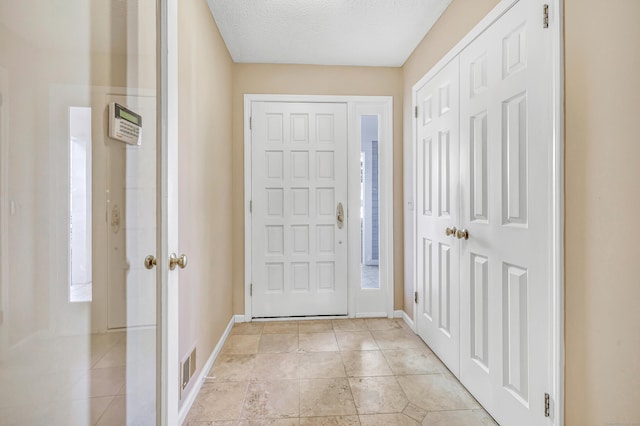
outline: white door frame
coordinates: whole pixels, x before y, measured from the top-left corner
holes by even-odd
[[[552,351],[551,355],[552,365],[550,370],[551,396],[551,423],[558,426],[564,425],[564,251],[564,84],[563,17],[562,0],[549,0],[549,29],[552,33],[553,82],[551,82],[553,90],[552,121],[553,132],[552,149],[552,182],[553,192],[549,195],[552,208],[552,229],[549,237],[552,247],[552,289],[549,302],[552,321],[549,332]],[[412,87],[412,105],[414,109],[417,105],[417,91],[493,23],[510,9],[518,0],[503,0],[487,15],[458,43]],[[404,194],[409,201],[407,205],[412,206],[417,196],[416,189],[416,157],[417,119],[412,117],[412,139],[405,138],[405,149],[413,153],[412,172],[406,175],[412,182],[405,182],[405,188],[412,188]],[[405,235],[405,239],[411,242],[412,251],[413,289],[416,289],[415,277],[417,264],[415,232]],[[411,212],[413,227],[417,230],[417,214],[415,205]],[[418,318],[414,308],[413,322]],[[542,9],[539,21],[542,26]]]
[[[380,115],[379,127],[381,132],[380,138],[390,143],[379,143],[379,159],[380,163],[379,180],[381,198],[380,207],[380,287],[385,288],[386,300],[386,311],[362,313],[363,316],[386,316],[390,318],[394,316],[393,257],[393,118],[393,98],[389,96],[347,96],[313,95],[244,94],[244,220],[245,312],[244,317],[247,322],[252,321],[252,310],[250,290],[252,276],[251,241],[252,243],[250,205],[252,189],[251,185],[252,159],[250,119],[252,102],[292,102],[343,103],[347,104],[348,118],[348,155],[350,164],[356,153],[359,162],[360,145],[359,134],[360,116],[376,112]],[[356,317],[356,298],[360,285],[359,261],[350,263],[348,267],[348,317]],[[349,257],[359,259],[360,248],[359,227],[359,215],[352,214],[348,216],[349,232]],[[359,190],[354,194],[352,182],[353,171],[349,169],[349,205],[347,210],[359,211]],[[359,188],[359,169],[358,172],[357,170]]]
[[[178,189],[178,20],[178,0],[158,0],[157,5],[156,43],[157,79],[157,133],[159,140],[157,155],[157,186],[159,195],[156,200],[157,206],[157,234],[156,239],[159,251],[156,255],[157,261],[156,271],[159,288],[156,294],[157,310],[156,347],[160,349],[160,362],[157,362],[156,406],[157,412],[156,425],[171,426],[179,424],[178,418],[179,398],[179,304],[178,271],[169,271],[168,265],[169,253],[179,252]]]
[[[8,218],[10,211],[8,189],[8,144],[9,132],[8,128],[9,122],[8,110],[9,94],[8,73],[5,68],[0,67],[0,309],[2,317],[0,320],[0,347],[4,349],[8,348],[8,340],[7,325],[9,320],[8,315],[8,268],[7,255],[9,250],[8,241]]]

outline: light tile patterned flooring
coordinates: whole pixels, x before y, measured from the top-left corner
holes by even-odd
[[[87,425],[110,426],[120,426],[128,423],[143,426],[155,426],[155,364],[153,357],[155,350],[155,328],[120,332],[85,335],[35,338],[14,351],[0,358],[0,426],[46,425],[51,426]],[[133,368],[127,371],[128,361]]]
[[[409,425],[483,426],[496,424],[423,342],[399,319],[342,319],[337,320],[284,321],[236,324],[201,389],[185,421],[189,426],[222,425]]]

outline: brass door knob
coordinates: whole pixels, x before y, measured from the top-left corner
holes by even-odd
[[[451,236],[455,237],[456,235],[456,231],[457,231],[456,227],[447,227],[445,230],[446,237],[447,236]]]
[[[173,270],[178,266],[182,269],[186,268],[187,264],[187,257],[184,253],[179,257],[174,253],[173,252],[170,256],[169,263],[169,270]]]
[[[337,207],[336,212],[336,220],[338,228],[338,229],[342,229],[343,228],[344,220],[344,209],[342,203],[340,202]]]
[[[461,229],[457,231],[456,235],[458,239],[462,239],[467,240],[469,239],[469,234],[467,230],[465,229]]]
[[[149,255],[145,258],[144,263],[146,269],[150,270],[154,268],[156,266],[157,262],[156,258],[152,255]]]

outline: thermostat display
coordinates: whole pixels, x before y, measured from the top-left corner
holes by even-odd
[[[142,135],[142,116],[123,106],[114,102],[109,104],[109,136],[114,139],[133,145],[141,145]]]

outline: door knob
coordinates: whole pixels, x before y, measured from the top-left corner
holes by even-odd
[[[458,239],[462,239],[467,240],[469,239],[469,234],[467,230],[465,229],[461,229],[457,231],[456,235]]]
[[[457,231],[456,227],[447,227],[445,231],[446,236],[451,236],[455,237],[456,235],[456,231]]]
[[[173,252],[170,256],[169,263],[169,270],[173,270],[178,266],[182,269],[184,269],[187,265],[187,257],[184,253],[179,257],[174,253]]]
[[[152,255],[147,255],[144,261],[144,262],[146,269],[150,270],[154,268],[156,266],[157,262],[156,258]]]
[[[344,211],[342,203],[340,202],[337,207],[336,214],[336,218],[338,229],[342,229],[344,222]]]

